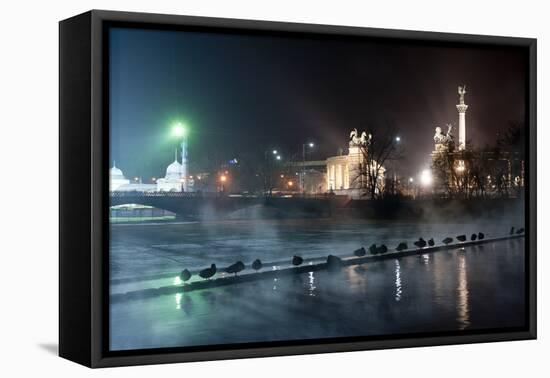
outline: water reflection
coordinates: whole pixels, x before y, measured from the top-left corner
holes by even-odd
[[[181,301],[183,294],[181,293],[176,293],[175,296],[176,309],[178,310],[181,309]]]
[[[402,292],[401,277],[401,269],[400,264],[398,259],[396,259],[395,262],[395,301],[399,302],[401,299]]]
[[[428,254],[425,254],[421,255],[421,258],[424,265],[429,265],[430,259],[430,255]]]
[[[467,247],[465,252],[445,251],[429,254],[429,258],[414,256],[386,260],[342,268],[342,272],[312,271],[296,276],[284,276],[223,287],[112,303],[110,307],[111,331],[110,345],[113,350],[250,342],[367,335],[377,336],[410,332],[430,332],[485,329],[499,327],[516,327],[525,324],[524,301],[524,253],[522,244],[504,242],[486,245],[483,251]],[[175,276],[170,276],[168,280],[171,284]]]
[[[458,276],[457,299],[457,319],[459,323],[459,329],[462,330],[466,329],[470,324],[469,294],[468,286],[467,273],[466,258],[465,254],[460,253],[462,254],[458,254]]]
[[[315,281],[314,272],[309,272],[308,275],[308,292],[309,296],[315,296],[315,288],[316,290]]]

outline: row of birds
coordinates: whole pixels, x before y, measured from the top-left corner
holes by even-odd
[[[236,275],[247,267],[242,261],[238,261],[224,269],[225,272]],[[216,264],[211,264],[211,266],[198,272],[199,277],[205,279],[209,279],[217,273],[217,269]],[[433,237],[427,241],[421,237],[413,243],[416,247],[421,248],[428,246],[432,247],[436,245]],[[383,244],[379,246],[372,244],[368,250],[373,255],[387,253],[389,249]],[[341,259],[333,255],[329,255],[326,262],[329,269],[340,266],[341,264]],[[192,274],[188,269],[184,269],[180,275],[180,279],[184,282],[188,281],[192,276]],[[470,241],[482,240],[486,237],[483,232],[470,234]],[[293,266],[300,266],[305,261],[302,257],[294,255],[291,261]],[[260,270],[263,265],[260,259],[255,259],[251,265],[251,268],[256,271]],[[354,251],[354,255],[358,257],[366,256],[366,248],[362,247]],[[401,242],[394,250],[401,251],[409,249],[407,242]],[[519,235],[525,232],[523,228],[516,230],[513,226],[510,231],[510,235]],[[443,244],[447,245],[453,242],[453,237],[447,237],[441,241]],[[467,235],[459,235],[455,238],[460,242],[465,242],[467,239]]]
[[[421,237],[413,243],[417,248],[423,248],[427,246],[431,247],[435,246],[435,242],[433,238],[431,238],[427,241]],[[374,255],[378,254],[382,254],[388,252],[388,247],[383,244],[379,246],[372,244],[368,249],[370,253]],[[479,233],[475,233],[470,236],[470,240],[475,241],[484,239],[485,237],[484,233],[480,232]],[[395,249],[397,251],[403,251],[409,249],[409,245],[405,242],[401,242]],[[363,247],[354,251],[354,255],[358,257],[365,256],[367,252],[364,247]],[[443,244],[447,245],[453,242],[453,238],[447,237],[441,241]],[[455,238],[460,242],[464,242],[468,239],[466,235],[460,235]]]

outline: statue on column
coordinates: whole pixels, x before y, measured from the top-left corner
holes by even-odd
[[[458,86],[458,92],[459,96],[460,104],[463,105],[465,104],[464,99],[466,93],[466,85],[462,85],[464,86]]]

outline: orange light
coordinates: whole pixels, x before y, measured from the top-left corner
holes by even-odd
[[[220,178],[220,179],[221,182],[225,182],[227,179],[228,178],[224,175],[223,174]]]
[[[293,182],[291,181],[289,181],[288,184],[289,187],[292,187],[293,186]]]

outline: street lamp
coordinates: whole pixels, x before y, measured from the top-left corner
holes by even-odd
[[[431,171],[427,169],[426,169],[421,172],[420,179],[422,186],[427,187],[431,185],[433,180],[432,177]]]
[[[176,137],[185,137],[187,134],[187,129],[183,123],[181,122],[177,122],[173,124],[172,129],[172,135]]]
[[[225,184],[227,180],[227,176],[223,174],[220,177],[220,191],[221,193],[225,192]]]
[[[396,136],[395,139],[396,142],[400,142],[401,140],[400,136]]]
[[[312,148],[315,146],[313,142],[309,142],[308,144],[304,143],[302,146],[302,170],[300,178],[300,188],[303,193],[305,192],[305,170],[306,150],[306,146],[310,148]]]
[[[182,170],[181,174],[184,179],[182,186],[182,191],[187,191],[188,188],[187,183],[187,177],[188,173],[187,166],[188,168],[187,161],[187,138],[188,130],[185,124],[177,120],[172,126],[172,135],[177,138],[181,138],[181,148]]]

